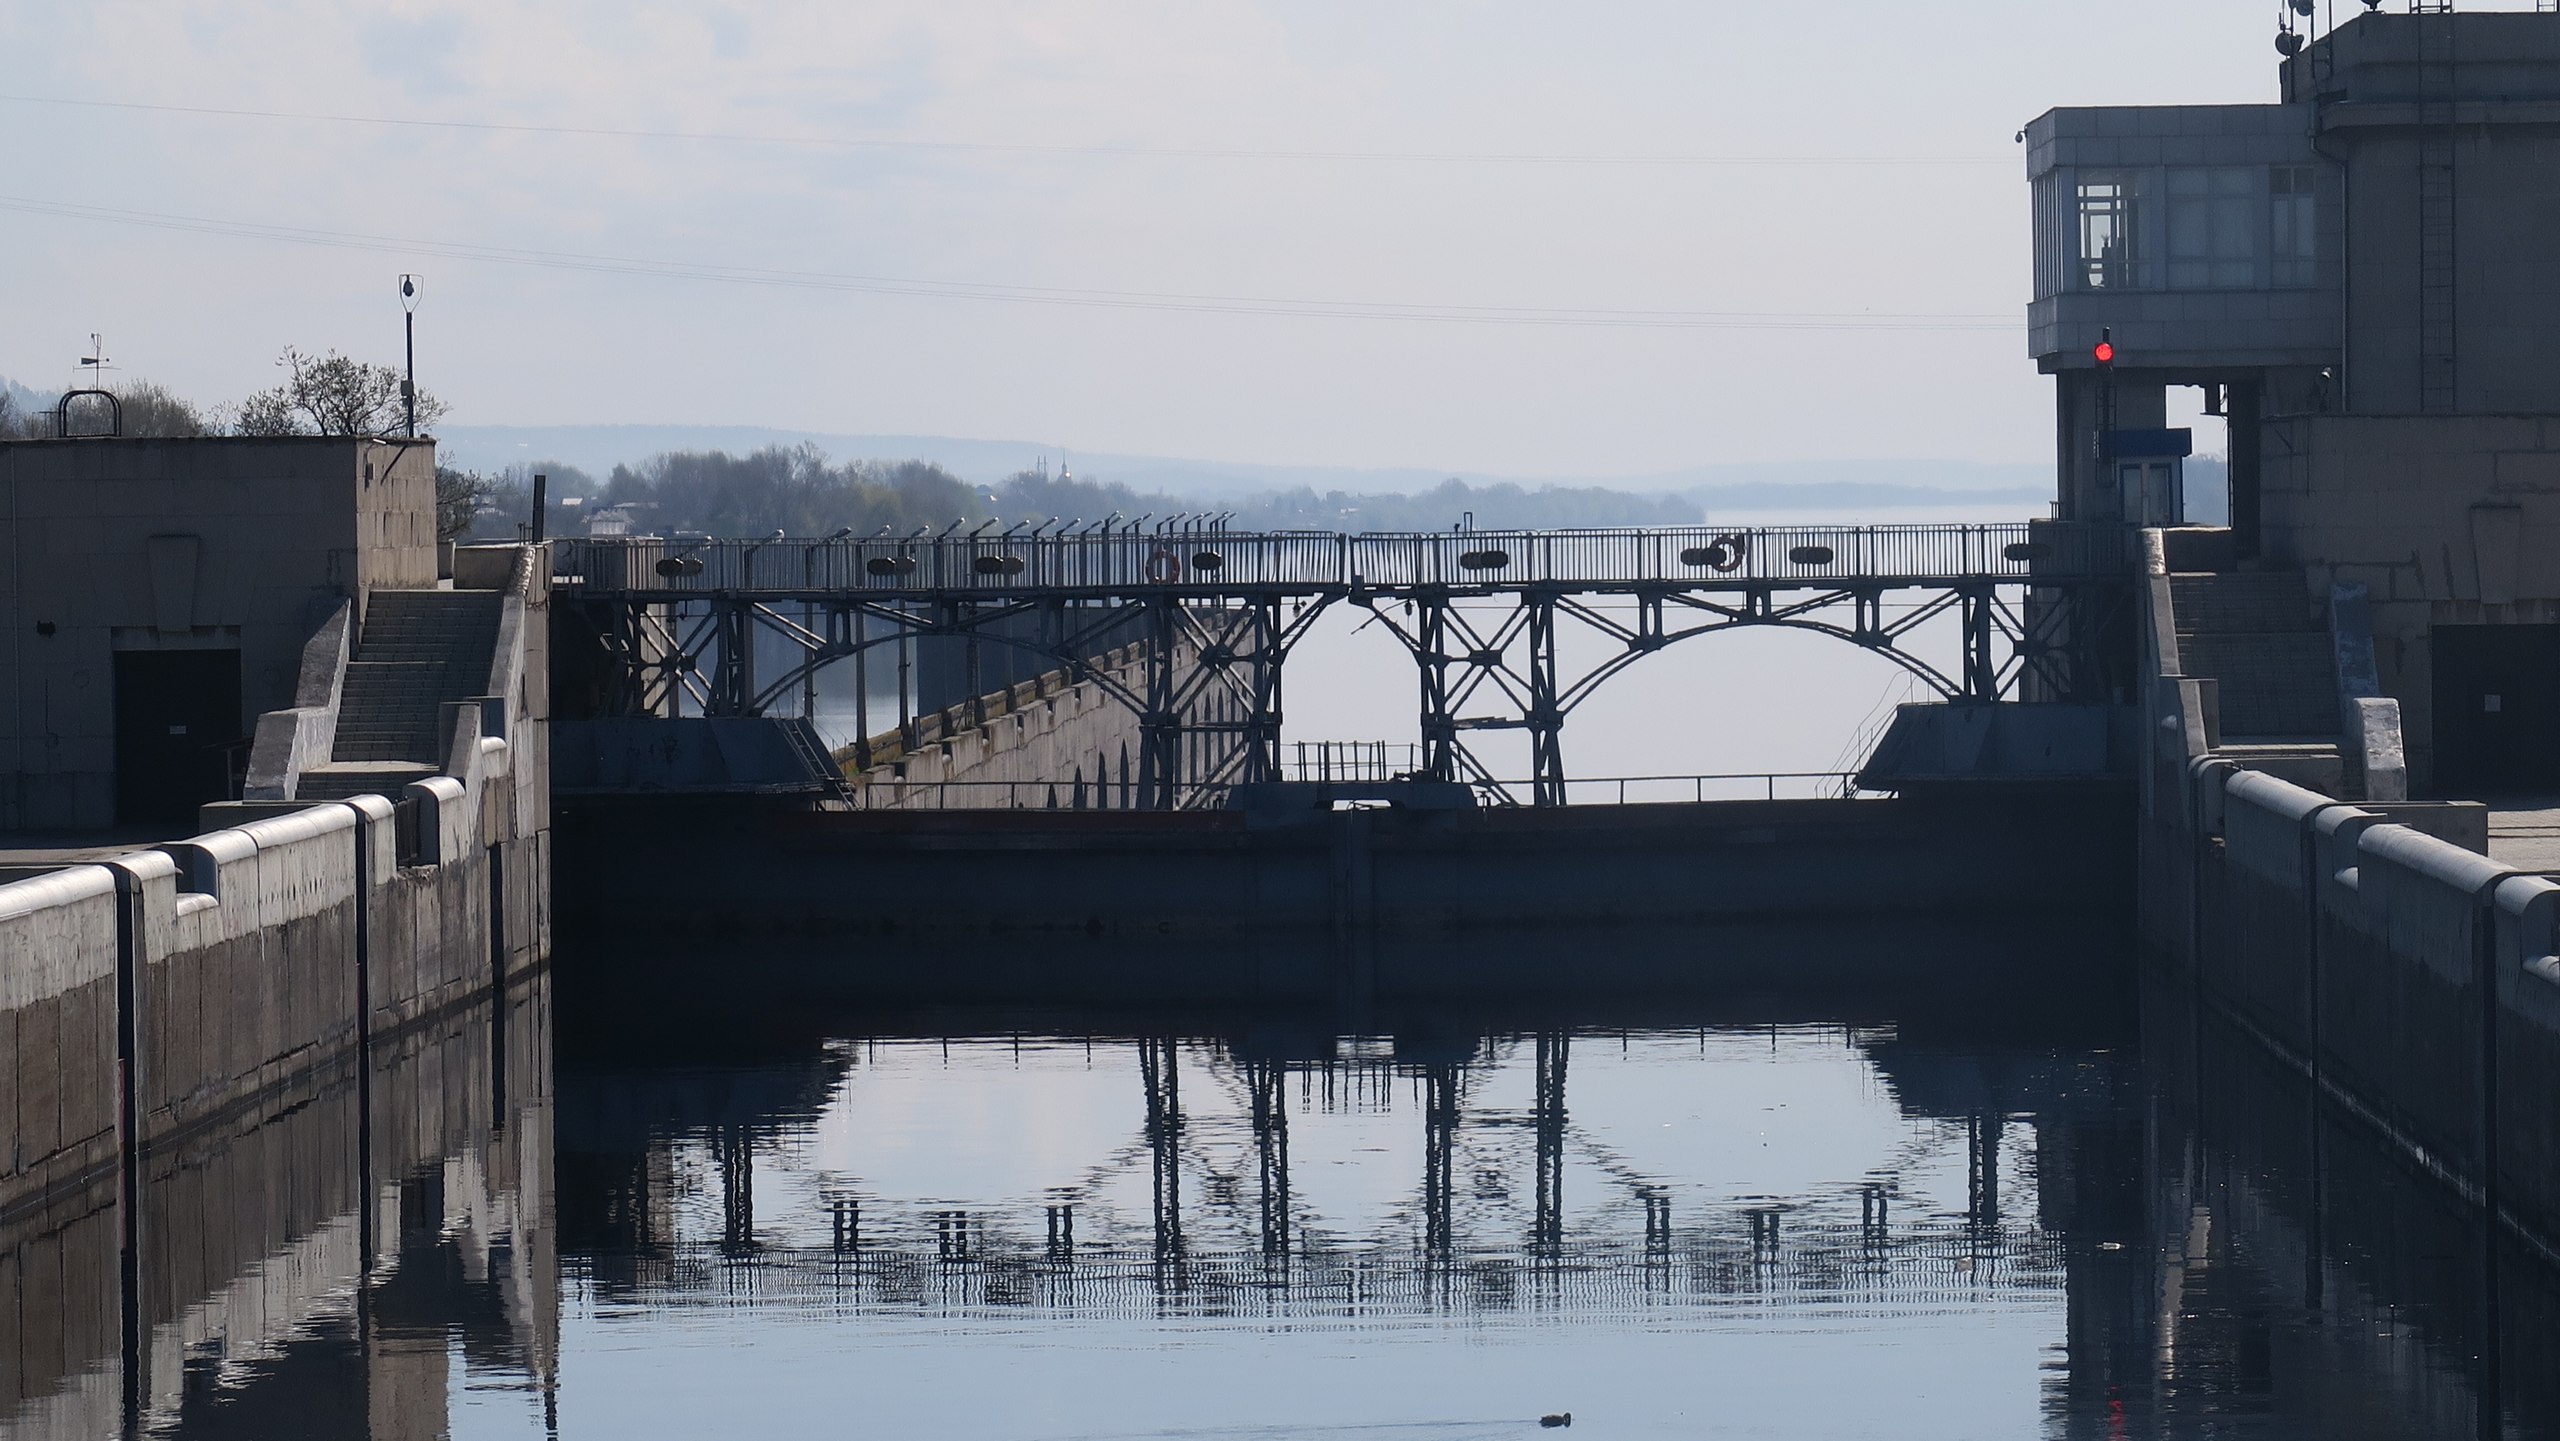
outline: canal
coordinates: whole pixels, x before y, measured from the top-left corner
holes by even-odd
[[[2554,1417],[2553,1380],[2528,1347],[2560,1296],[2540,1263],[2488,1244],[2474,1214],[2391,1158],[2162,980],[2139,1007],[1908,1005],[1870,1013],[1809,996],[1371,1014],[1350,1035],[1322,1013],[791,1012],[739,1024],[611,994],[608,958],[568,955],[494,1021],[485,1010],[375,1065],[365,1125],[351,1084],[249,1134],[171,1162],[142,1188],[145,1330],[125,1363],[66,1324],[51,1386],[24,1330],[9,1435],[86,1435],[128,1406],[145,1434],[176,1437],[1502,1437],[1570,1412],[1574,1434],[1607,1437],[2415,1437],[2538,1434]]]

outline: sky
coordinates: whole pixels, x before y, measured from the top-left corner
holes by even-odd
[[[1300,465],[1415,466],[1530,476],[1639,474],[1720,462],[1920,458],[2018,462],[2050,455],[2049,386],[2024,354],[2028,197],[2017,130],[2054,104],[2270,101],[2276,7],[2256,0],[1966,0],[1962,5],[1465,0],[928,0],[671,4],[594,0],[96,0],[0,7],[0,372],[47,389],[70,381],[94,331],[121,370],[218,404],[273,383],[284,346],[401,359],[396,275],[419,273],[417,370],[460,424],[733,423],[854,433],[1033,439],[1071,449]]]

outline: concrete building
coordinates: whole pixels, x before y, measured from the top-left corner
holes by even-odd
[[[2342,586],[2367,597],[2381,692],[2401,705],[2410,778],[2422,792],[2502,793],[2560,789],[2560,249],[2560,13],[2456,13],[2430,6],[2416,14],[2369,13],[2287,44],[2276,104],[2055,109],[2026,128],[2036,266],[2030,349],[2056,383],[2058,513],[2066,519],[2178,525],[2177,467],[2159,456],[2170,387],[2197,387],[2230,424],[2230,549],[2240,567],[2299,573],[2308,603],[2325,609]]]
[[[200,804],[239,798],[259,715],[295,706],[306,644],[343,608],[360,628],[365,598],[377,589],[432,588],[437,584],[433,442],[424,440],[222,438],[78,439],[0,443],[0,674],[0,830],[88,830],[119,824],[193,822]]]

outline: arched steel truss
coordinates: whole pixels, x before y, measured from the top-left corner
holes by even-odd
[[[941,638],[977,647],[998,646],[1039,656],[1068,684],[1090,684],[1137,717],[1141,738],[1136,796],[1141,809],[1175,809],[1185,796],[1279,778],[1283,661],[1332,597],[1215,602],[1144,596],[1106,605],[1054,600],[948,601],[922,606],[847,596],[794,603],[725,596],[673,605],[607,607],[599,627],[618,681],[609,706],[623,714],[765,715],[803,695],[816,672],[848,660],[860,667],[884,648],[902,659],[914,642]],[[1144,663],[1140,682],[1132,686],[1098,661],[1122,636],[1132,639]],[[759,674],[755,661],[757,632],[781,638],[797,657],[773,675]],[[856,761],[868,766],[872,726],[864,722]],[[916,743],[912,717],[902,711],[898,721],[908,748]],[[974,706],[985,699],[973,684]]]
[[[1519,730],[1530,737],[1534,805],[1563,805],[1566,780],[1560,737],[1567,717],[1612,676],[1679,641],[1747,626],[1772,626],[1812,632],[1856,645],[1899,665],[1947,701],[1989,702],[2021,692],[2064,697],[2087,688],[2075,669],[2070,606],[2023,607],[1986,582],[1911,593],[1913,603],[1895,613],[1886,605],[1887,587],[1863,587],[1787,595],[1759,589],[1736,597],[1662,590],[1634,592],[1632,620],[1602,607],[1599,597],[1536,588],[1495,596],[1422,593],[1385,605],[1375,596],[1357,597],[1403,644],[1419,667],[1423,772],[1433,779],[1470,781],[1499,791],[1499,779],[1464,743],[1469,732]],[[1930,621],[1952,614],[1960,618],[1961,661],[1952,675],[1908,648],[1905,642]],[[1576,623],[1619,647],[1578,675],[1562,668],[1562,621]]]
[[[2087,692],[2085,647],[2070,642],[2102,619],[2084,605],[2023,606],[1993,583],[1916,590],[1867,587],[1801,593],[1636,591],[1631,612],[1599,595],[1551,590],[1358,592],[1226,600],[1137,595],[1109,605],[1053,600],[913,604],[848,596],[790,602],[731,596],[606,608],[599,629],[614,664],[613,710],[625,714],[763,715],[794,707],[818,671],[847,661],[861,668],[885,651],[902,664],[912,643],[936,638],[1031,653],[1072,684],[1091,684],[1138,718],[1141,737],[1137,797],[1140,808],[1169,809],[1232,785],[1279,779],[1284,663],[1321,614],[1340,601],[1369,610],[1416,662],[1423,778],[1475,783],[1508,800],[1498,777],[1465,743],[1472,732],[1526,731],[1532,755],[1531,805],[1562,805],[1567,784],[1561,742],[1566,719],[1607,681],[1648,656],[1682,641],[1753,625],[1801,630],[1853,644],[1897,664],[1946,701],[1986,702],[2028,693],[2059,698]],[[1961,659],[1949,672],[1907,644],[1926,624],[1952,614],[1960,621]],[[1614,651],[1577,674],[1564,669],[1562,636],[1573,625],[1606,640]],[[1145,665],[1135,685],[1096,660],[1123,636],[1139,646]],[[756,633],[779,637],[795,659],[768,674],[756,667]],[[871,724],[863,723],[857,762],[868,765]],[[906,745],[915,744],[912,716],[900,714]]]
[[[563,601],[586,609],[608,654],[608,713],[760,716],[811,692],[819,670],[891,649],[903,670],[918,640],[953,639],[974,659],[988,645],[1039,655],[1071,683],[1091,683],[1138,718],[1142,738],[1137,803],[1161,809],[1278,776],[1283,668],[1317,617],[1339,601],[1370,610],[1417,662],[1423,779],[1488,783],[1496,779],[1464,744],[1472,731],[1523,730],[1531,739],[1533,804],[1562,804],[1566,781],[1560,737],[1567,716],[1612,676],[1672,643],[1741,626],[1780,626],[1830,636],[1886,657],[1950,701],[2107,700],[2120,685],[2131,582],[2129,531],[2038,522],[2001,526],[1803,528],[1718,534],[1660,531],[1410,535],[1149,533],[677,543],[649,538],[574,543],[559,568]],[[1952,674],[1910,648],[1915,631],[1948,614],[1957,617],[1962,649]],[[1576,625],[1616,647],[1586,672],[1565,674],[1558,637]],[[1122,636],[1138,643],[1145,663],[1135,684],[1096,662]],[[758,636],[777,636],[794,659],[769,676],[757,673]]]

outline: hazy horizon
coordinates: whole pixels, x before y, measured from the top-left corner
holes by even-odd
[[[1667,474],[1710,462],[1937,460],[2010,466],[2048,459],[2050,387],[2023,352],[2028,233],[2019,127],[2055,104],[2272,101],[2274,18],[2251,7],[2184,0],[2111,16],[2105,66],[2091,67],[2086,30],[2027,0],[1933,9],[1844,0],[1821,15],[1630,1],[1563,12],[1502,0],[1376,8],[1315,3],[666,6],[420,0],[385,14],[297,0],[102,4],[0,12],[0,119],[41,164],[0,188],[13,257],[0,289],[13,323],[2,367],[39,389],[70,382],[95,331],[120,370],[214,405],[263,389],[284,346],[399,362],[398,273],[419,272],[418,373],[463,426],[647,424],[667,415],[848,435],[1036,438],[1069,453],[1556,479]]]

